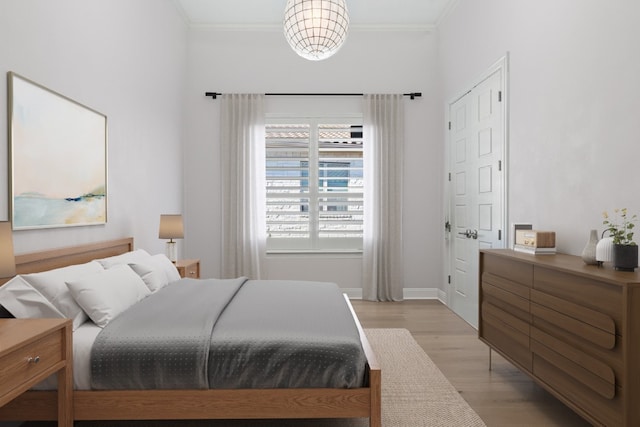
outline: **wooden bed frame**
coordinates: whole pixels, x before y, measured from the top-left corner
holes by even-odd
[[[345,296],[359,330],[368,364],[366,376],[368,384],[363,388],[343,389],[324,388],[302,389],[249,389],[191,390],[73,391],[73,419],[78,420],[227,419],[291,419],[314,418],[369,418],[369,427],[381,427],[381,371],[371,347],[351,305]],[[45,251],[16,256],[16,270],[18,274],[38,272],[120,254],[133,250],[133,238],[124,238],[116,240]],[[55,391],[29,391],[0,409],[0,420],[35,421],[57,419],[57,395]]]

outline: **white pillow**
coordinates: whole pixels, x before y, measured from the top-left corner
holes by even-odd
[[[87,315],[76,302],[69,291],[66,285],[66,281],[76,280],[84,276],[104,270],[101,264],[94,261],[88,263],[69,266],[38,273],[27,274],[22,276],[27,282],[37,290],[55,306],[64,316],[73,320],[73,331],[88,319]]]
[[[132,263],[143,262],[151,257],[149,253],[142,249],[138,249],[133,251],[132,251],[119,255],[96,260],[98,262],[105,268],[103,269],[108,269],[116,265],[127,264]]]
[[[160,268],[165,272],[167,279],[168,283],[181,279],[181,277],[176,267],[169,259],[166,255],[162,254],[158,254],[151,256],[152,261],[156,266]]]
[[[0,304],[16,318],[65,318],[65,316],[48,300],[20,276],[16,276],[0,287]]]
[[[79,279],[66,282],[68,287],[75,299],[96,325],[103,327],[124,311],[151,293],[141,278],[127,265],[117,265],[107,270],[89,275]]]
[[[168,284],[168,280],[164,271],[158,267],[152,264],[144,263],[132,263],[128,264],[131,269],[140,276],[151,292],[155,292]]]

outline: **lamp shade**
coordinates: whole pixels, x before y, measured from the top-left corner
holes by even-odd
[[[11,277],[16,274],[14,250],[13,245],[12,228],[10,222],[0,222],[0,277],[3,278]]]
[[[284,34],[289,44],[297,54],[306,59],[313,60],[322,60],[331,56],[338,51],[346,39],[349,23],[349,16],[345,0],[288,0],[285,8],[284,21]]]
[[[613,261],[613,237],[605,237],[598,242],[596,246],[596,253],[595,257],[597,262],[609,262]]]
[[[182,215],[174,215],[162,214],[160,217],[159,238],[164,239],[184,238],[184,231]]]

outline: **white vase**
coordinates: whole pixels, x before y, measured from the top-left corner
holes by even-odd
[[[590,230],[590,237],[587,243],[582,252],[582,258],[586,265],[597,265],[598,263],[596,257],[596,249],[598,242],[598,235],[597,230]]]

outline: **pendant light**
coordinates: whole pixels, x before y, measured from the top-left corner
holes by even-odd
[[[345,0],[287,0],[284,17],[284,33],[288,42],[295,52],[302,57],[309,60],[322,60],[331,56],[339,50],[346,38],[349,22],[349,18]]]

